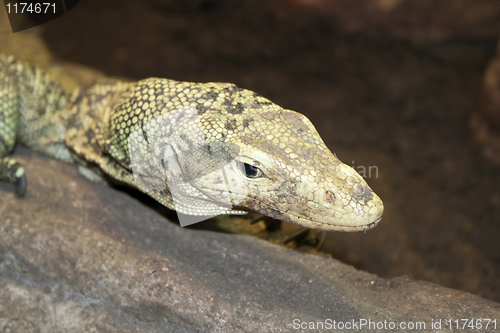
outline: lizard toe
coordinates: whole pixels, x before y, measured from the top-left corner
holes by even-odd
[[[6,157],[0,160],[0,181],[5,181],[10,183],[15,186],[15,192],[17,197],[22,197],[26,194],[27,183],[25,175],[25,171],[21,164],[12,158]]]
[[[22,175],[22,176],[16,179],[15,184],[15,193],[18,198],[24,197],[26,193],[27,186],[27,182],[25,174]]]

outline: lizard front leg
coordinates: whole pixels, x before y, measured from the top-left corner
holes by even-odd
[[[26,190],[26,181],[24,173],[24,168],[14,159],[6,156],[13,150],[16,140],[19,124],[20,103],[19,92],[16,86],[16,71],[12,66],[13,62],[13,58],[0,57],[0,181],[6,181],[16,185],[16,196],[23,196]]]
[[[69,94],[46,73],[42,70],[23,63],[11,56],[0,55],[0,181],[5,181],[14,184],[16,188],[16,195],[21,196],[25,194],[27,184],[23,167],[14,159],[8,156],[12,151],[17,142],[21,143],[59,159],[68,160],[70,154],[64,146],[65,123],[61,111],[69,100]]]

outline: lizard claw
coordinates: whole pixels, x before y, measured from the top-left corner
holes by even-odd
[[[309,236],[310,230],[310,229],[303,227],[302,226],[299,230],[287,238],[284,242],[284,244],[287,244],[293,241],[296,241],[297,243],[301,243],[305,241],[305,239]]]
[[[15,195],[20,198],[24,196],[26,192],[27,184],[24,167],[12,158],[7,157],[3,158],[0,158],[0,181],[7,181],[15,186]]]
[[[26,193],[27,183],[25,175],[23,174],[21,177],[17,178],[14,185],[15,185],[15,193],[18,198],[24,197],[25,193]]]
[[[294,241],[299,245],[305,245],[310,246],[317,250],[317,251],[321,251],[322,248],[326,239],[326,235],[327,235],[325,231],[321,231],[318,236],[318,231],[313,230],[303,227],[302,227],[284,241],[284,245]]]

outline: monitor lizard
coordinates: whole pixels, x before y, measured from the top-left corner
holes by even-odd
[[[10,154],[17,142],[57,159],[78,165],[81,173],[91,180],[117,181],[140,190],[167,207],[189,215],[243,214],[251,210],[272,218],[319,230],[361,231],[373,228],[381,219],[384,204],[356,171],[339,160],[327,147],[308,118],[297,112],[284,109],[258,94],[229,83],[195,83],[156,78],[149,78],[135,82],[106,78],[86,89],[81,88],[68,92],[46,72],[10,56],[0,55],[0,180],[14,184],[17,196],[22,197],[26,191],[27,183],[24,168]],[[180,200],[175,200],[171,188],[175,182]],[[160,167],[147,168],[156,155]],[[223,173],[215,172],[217,168],[224,169]]]

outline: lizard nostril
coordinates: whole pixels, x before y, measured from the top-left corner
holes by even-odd
[[[372,201],[373,197],[373,193],[371,189],[367,186],[366,186],[359,183],[355,185],[351,191],[351,195],[357,200],[363,200],[366,202]]]
[[[327,201],[331,203],[335,203],[336,199],[336,197],[334,193],[330,191],[326,191],[327,199]]]
[[[366,190],[366,188],[362,185],[358,183],[353,188],[354,195],[359,198],[361,198],[364,194]]]

